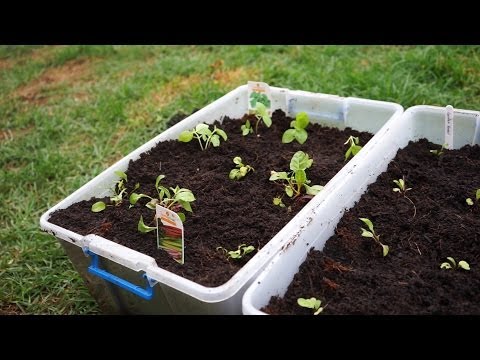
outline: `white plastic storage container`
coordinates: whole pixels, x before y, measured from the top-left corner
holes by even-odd
[[[349,98],[271,87],[272,99],[272,109],[282,109],[292,116],[301,111],[307,111],[311,122],[325,124],[342,129],[348,126],[357,130],[378,133],[318,194],[240,270],[226,283],[217,287],[206,287],[158,267],[154,259],[150,257],[96,235],[83,236],[49,222],[50,213],[77,202],[95,197],[110,196],[107,189],[116,178],[114,171],[127,169],[129,161],[138,159],[140,155],[162,141],[176,139],[182,130],[187,130],[202,122],[212,123],[225,117],[240,118],[247,112],[247,86],[241,86],[162,133],[116,163],[42,215],[40,225],[42,229],[56,236],[62,244],[75,267],[85,280],[91,293],[105,312],[114,313],[157,314],[241,314],[241,302],[243,294],[251,281],[285,243],[301,233],[305,225],[321,223],[322,219],[314,219],[323,200],[334,191],[337,184],[341,184],[349,172],[355,172],[361,154],[370,150],[384,132],[381,126],[402,114],[404,110],[399,104],[355,98]]]
[[[312,247],[318,250],[322,250],[326,242],[332,235],[344,212],[348,209],[352,208],[366,190],[368,185],[376,181],[377,177],[386,170],[391,160],[395,157],[398,150],[405,147],[411,140],[415,141],[423,138],[440,145],[445,143],[445,122],[446,108],[427,106],[417,106],[407,109],[398,121],[389,122],[382,130],[385,134],[367,151],[358,154],[355,158],[358,165],[339,180],[336,184],[335,191],[327,195],[319,205],[312,209],[309,214],[314,220],[309,223],[288,240],[283,242],[282,248],[254,281],[245,293],[243,300],[243,313],[247,315],[267,315],[259,310],[268,304],[272,296],[283,296],[298,270],[300,266],[305,260],[309,251]],[[453,148],[457,149],[467,144],[480,144],[480,113],[466,110],[454,110],[454,125]]]

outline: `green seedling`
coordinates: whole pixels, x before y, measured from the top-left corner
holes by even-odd
[[[359,145],[359,137],[356,137],[350,136],[344,144],[346,144],[344,145],[350,144],[350,146],[347,150],[345,154],[345,162],[351,156],[355,156],[362,148],[363,147]]]
[[[149,226],[145,225],[144,221],[143,220],[143,216],[141,216],[137,226],[138,231],[144,233],[148,233],[148,232],[156,230],[157,228],[156,226],[154,227]]]
[[[308,155],[302,151],[298,151],[293,156],[290,162],[290,172],[281,172],[271,171],[271,175],[269,179],[271,181],[283,180],[286,184],[284,182],[285,191],[288,196],[294,198],[298,197],[301,193],[302,188],[305,188],[307,195],[315,195],[323,189],[323,186],[317,185],[310,186],[308,185],[311,181],[307,179],[306,169],[310,168],[314,159],[310,159]]]
[[[249,165],[246,165],[242,163],[242,161],[241,157],[236,156],[238,157],[234,157],[233,161],[236,165],[236,168],[232,169],[229,174],[229,179],[235,180],[239,180],[243,178],[248,172],[253,171],[254,171],[254,168]]]
[[[214,126],[213,132],[211,129],[210,131],[209,125],[202,123],[196,126],[194,130],[187,131],[183,131],[179,136],[178,140],[182,142],[190,142],[194,137],[199,141],[200,147],[202,151],[207,149],[210,144],[217,148],[220,144],[220,136],[225,141],[227,141],[227,135],[224,131]]]
[[[475,199],[478,205],[479,202],[480,204],[480,189],[477,189],[475,195]],[[467,197],[466,202],[469,206],[473,206],[474,205],[474,201],[470,198],[468,198]]]
[[[371,238],[373,238],[375,242],[381,246],[383,252],[383,256],[387,255],[389,251],[389,246],[387,245],[382,244],[379,239],[380,239],[380,235],[379,235],[375,233],[373,223],[367,218],[358,218],[368,227],[369,231],[363,228],[361,228],[362,232],[361,236]]]
[[[430,154],[431,153],[435,155],[439,156],[443,155],[445,149],[447,149],[448,145],[447,143],[444,143],[439,150],[430,150]]]
[[[411,190],[413,188],[406,188],[405,181],[403,177],[402,179],[394,180],[392,181],[398,186],[394,188],[393,189],[394,192],[398,192],[404,195],[406,194],[406,192]]]
[[[251,246],[246,246],[246,244],[242,244],[240,245],[239,245],[237,250],[233,251],[234,250],[230,251],[222,247],[217,247],[216,250],[223,250],[227,255],[227,259],[240,259],[246,255],[254,251],[255,250],[254,246],[250,245]]]
[[[254,114],[257,119],[255,127],[255,133],[258,133],[258,126],[261,119],[267,127],[270,127],[272,123],[271,117],[269,115],[267,108],[263,103],[259,102],[257,102],[255,107],[254,110]]]
[[[127,190],[125,185],[128,180],[127,176],[124,172],[120,171],[113,172],[121,179],[115,181],[114,186],[112,190],[114,195],[110,197],[110,201],[115,204],[114,206],[119,206],[123,201],[123,197]],[[93,204],[91,208],[91,212],[100,212],[104,210],[108,206],[112,206],[114,205],[106,205],[104,201],[100,201]],[[140,184],[137,183],[132,191],[132,192],[139,188]]]
[[[403,197],[407,199],[414,207],[414,213],[413,217],[417,216],[416,215],[416,207],[412,200],[406,195],[406,192],[412,190],[412,188],[407,188],[406,185],[404,178],[396,180],[393,180],[393,182],[397,185],[394,189],[393,187],[393,191],[403,195]]]
[[[270,107],[271,103],[267,95],[257,92],[252,92],[250,95],[250,103],[251,107],[256,107],[257,104],[260,103],[267,107]]]
[[[278,196],[279,197],[274,197],[273,199],[273,203],[276,207],[277,206],[284,208],[285,206],[285,205],[282,200],[282,198]]]
[[[302,307],[311,309],[315,310],[314,315],[317,315],[321,313],[324,309],[324,307],[321,307],[321,300],[317,299],[313,297],[309,299],[302,298],[298,298],[297,301],[298,305]]]
[[[447,257],[447,260],[450,262],[443,262],[440,266],[441,269],[456,269],[460,268],[468,271],[470,268],[469,264],[466,261],[462,260],[458,262],[458,265],[456,262],[453,257]]]
[[[195,201],[194,195],[189,189],[181,188],[178,186],[168,188],[160,184],[161,180],[165,178],[165,175],[159,175],[156,180],[155,186],[158,196],[156,199],[144,194],[132,193],[129,199],[131,205],[135,205],[140,198],[147,198],[151,200],[145,205],[150,209],[155,210],[157,204],[173,211],[177,213],[182,221],[185,221],[185,214],[178,211],[182,208],[189,212],[192,212],[191,202]]]
[[[301,112],[296,115],[296,119],[290,123],[291,129],[285,131],[282,137],[282,143],[290,143],[295,139],[299,144],[304,144],[307,139],[308,135],[307,131],[305,129],[309,124],[309,119],[307,113]]]
[[[242,134],[244,136],[249,135],[247,134],[253,133],[253,129],[249,120],[247,120],[245,124],[241,126]]]
[[[106,207],[106,206],[105,202],[101,201],[94,203],[91,208],[91,211],[94,212],[99,212],[103,211]]]

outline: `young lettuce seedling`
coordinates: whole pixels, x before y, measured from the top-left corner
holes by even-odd
[[[295,139],[299,144],[304,144],[307,139],[308,135],[307,131],[305,129],[309,124],[309,119],[307,113],[301,112],[296,115],[296,119],[290,123],[290,127],[292,128],[285,131],[282,137],[282,143],[290,143]]]
[[[159,175],[156,180],[155,187],[158,194],[158,198],[153,198],[145,194],[131,193],[129,200],[131,205],[135,205],[140,198],[147,198],[151,200],[145,206],[154,210],[157,204],[173,211],[177,213],[182,221],[185,221],[185,214],[178,211],[182,208],[189,212],[193,212],[190,203],[196,200],[191,190],[183,188],[179,188],[179,186],[167,188],[159,183],[166,175]]]
[[[458,262],[458,265],[456,262],[453,257],[447,257],[447,260],[450,262],[443,262],[440,266],[441,269],[456,269],[461,268],[465,270],[470,270],[470,266],[469,265],[466,261],[462,260]]]
[[[234,180],[239,180],[245,176],[248,172],[253,171],[254,171],[254,168],[249,165],[246,165],[242,163],[242,161],[241,157],[236,156],[238,157],[234,157],[233,161],[236,165],[236,168],[232,169],[229,174],[229,179]]]
[[[318,315],[319,314],[324,310],[324,307],[321,307],[321,300],[315,298],[315,297],[309,298],[311,299],[299,298],[297,300],[297,304],[302,307],[311,309],[315,310],[314,315]]]
[[[285,206],[285,204],[283,202],[281,197],[279,196],[273,198],[273,203],[276,207],[277,206],[284,208]]]
[[[402,179],[394,180],[392,181],[398,186],[392,189],[394,190],[392,191],[402,193],[400,194],[405,195],[407,191],[409,191],[413,188],[406,188],[405,181],[403,177]]]
[[[290,197],[297,198],[301,193],[302,188],[305,188],[307,195],[315,195],[323,189],[323,186],[317,185],[310,186],[308,185],[311,181],[307,179],[307,176],[305,170],[311,167],[314,159],[310,159],[308,155],[302,151],[298,151],[293,156],[290,163],[290,172],[281,172],[271,171],[270,181],[284,180],[288,183],[284,185],[286,194]]]
[[[478,205],[479,203],[480,205],[480,189],[477,189],[475,195],[475,199]],[[470,198],[468,198],[467,197],[466,202],[469,206],[473,206],[474,205],[474,201]]]
[[[257,119],[257,121],[255,127],[255,133],[258,133],[258,126],[261,119],[267,127],[270,127],[272,123],[271,117],[269,116],[267,108],[263,103],[257,101],[254,109],[254,113]]]
[[[245,124],[241,126],[242,134],[244,136],[249,135],[247,134],[253,133],[253,129],[249,120],[247,120]]]
[[[345,154],[345,162],[351,156],[355,156],[362,148],[363,147],[359,145],[359,137],[356,137],[350,136],[344,144],[350,144],[350,146],[347,150]]]
[[[407,199],[414,207],[414,213],[413,217],[417,216],[416,215],[416,207],[412,200],[406,195],[406,192],[412,190],[412,188],[406,188],[406,184],[404,178],[396,180],[393,180],[393,182],[398,186],[394,188],[393,187],[393,191],[403,195],[403,197]]]
[[[225,141],[227,141],[227,134],[222,130],[214,126],[213,131],[209,129],[209,125],[202,123],[196,126],[194,130],[188,131],[183,131],[179,136],[178,140],[182,142],[190,142],[193,138],[197,139],[200,145],[202,151],[207,149],[210,144],[217,148],[220,144],[220,136]]]
[[[240,259],[246,255],[254,251],[255,250],[254,246],[250,245],[251,246],[246,246],[246,244],[242,244],[240,245],[239,245],[237,250],[233,251],[234,250],[230,251],[222,247],[217,247],[216,250],[223,250],[227,255],[227,259]]]
[[[388,255],[389,250],[389,246],[387,245],[382,244],[379,239],[381,235],[377,235],[374,230],[373,223],[367,218],[358,218],[368,227],[369,231],[363,228],[361,228],[362,232],[361,236],[371,238],[373,238],[377,244],[378,244],[382,247],[383,255],[384,256]]]
[[[110,197],[110,201],[116,206],[119,206],[123,201],[123,197],[127,190],[125,184],[127,181],[127,176],[124,172],[120,171],[113,172],[121,179],[115,181],[114,186],[112,190],[114,195]],[[108,206],[112,206],[105,204],[102,200],[93,204],[91,208],[91,212],[100,212],[104,210]],[[134,191],[139,188],[140,184],[138,182],[132,191]]]
[[[443,155],[445,149],[447,149],[448,144],[446,143],[444,143],[439,150],[430,150],[430,154],[431,153],[435,155],[439,156]]]

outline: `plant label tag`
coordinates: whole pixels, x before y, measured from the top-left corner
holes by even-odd
[[[176,261],[181,264],[184,264],[184,231],[183,224],[179,216],[174,212],[166,208],[156,204],[157,237],[157,247],[164,250]]]
[[[248,103],[248,110],[249,114],[254,113],[257,103],[258,102],[262,103],[267,109],[270,116],[271,114],[271,108],[272,100],[271,93],[269,85],[263,82],[248,81],[247,87]]]
[[[480,145],[480,114],[476,114],[475,118],[476,122],[476,123],[473,140],[472,141],[472,146],[476,145],[476,144]]]
[[[446,148],[451,150],[452,148],[453,150],[453,139],[454,123],[453,118],[454,120],[454,113],[453,108],[451,105],[447,105],[446,107],[445,122],[445,139],[444,143],[448,144],[447,145]]]

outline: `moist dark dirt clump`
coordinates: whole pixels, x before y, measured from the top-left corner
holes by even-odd
[[[475,200],[475,190],[480,188],[480,146],[466,146],[459,150],[446,151],[440,158],[428,151],[440,148],[423,139],[400,150],[385,172],[371,185],[354,208],[344,214],[333,235],[326,243],[323,252],[312,250],[291,283],[283,299],[274,296],[264,311],[274,314],[312,314],[311,310],[297,306],[297,298],[318,297],[326,307],[323,314],[480,314],[480,205],[468,206],[465,200],[469,197]],[[386,257],[382,257],[382,249],[372,239],[361,237],[360,227],[364,227],[359,217],[366,217],[372,221],[381,241],[390,247],[390,252]],[[406,185],[413,189],[406,193],[416,206],[416,216],[412,204],[400,194],[392,191],[394,179],[398,179],[405,175]],[[452,257],[457,261],[464,260],[469,263],[471,271],[440,269],[440,263],[447,261],[446,257]]]
[[[347,146],[343,144],[350,135],[360,136],[360,144],[364,145],[373,135],[366,133],[361,133],[348,128],[344,131],[310,124],[307,129],[309,134],[308,140],[302,145],[297,143],[283,144],[280,139],[292,120],[277,110],[272,117],[273,123],[270,129],[259,125],[259,136],[252,134],[243,138],[240,128],[246,119],[229,120],[217,125],[228,133],[228,141],[221,143],[220,147],[201,151],[198,143],[195,139],[188,143],[173,141],[161,142],[135,161],[131,161],[127,170],[129,193],[137,182],[141,185],[136,192],[155,196],[155,179],[160,174],[167,175],[162,183],[168,186],[179,186],[192,190],[197,200],[192,203],[193,213],[186,213],[185,230],[185,265],[179,265],[163,251],[157,249],[155,232],[144,234],[137,231],[137,224],[141,214],[147,225],[153,225],[154,212],[143,205],[149,200],[141,199],[135,207],[128,209],[128,200],[118,207],[107,207],[105,211],[96,214],[90,211],[91,205],[100,199],[92,199],[74,204],[68,208],[53,213],[49,221],[83,235],[91,233],[99,235],[153,257],[162,268],[206,286],[218,286],[229,280],[256,252],[251,253],[241,260],[227,260],[224,252],[215,249],[220,246],[234,251],[242,242],[260,249],[296,215],[306,203],[306,199],[292,202],[285,194],[282,188],[269,180],[271,170],[288,171],[290,160],[296,151],[301,150],[309,154],[314,160],[312,167],[306,171],[309,179],[315,184],[324,185],[345,165],[344,156]],[[255,171],[249,173],[242,181],[233,181],[228,178],[229,171],[235,167],[232,159],[239,155],[245,163],[254,167]],[[286,208],[281,208],[272,204],[273,197],[282,195]]]

